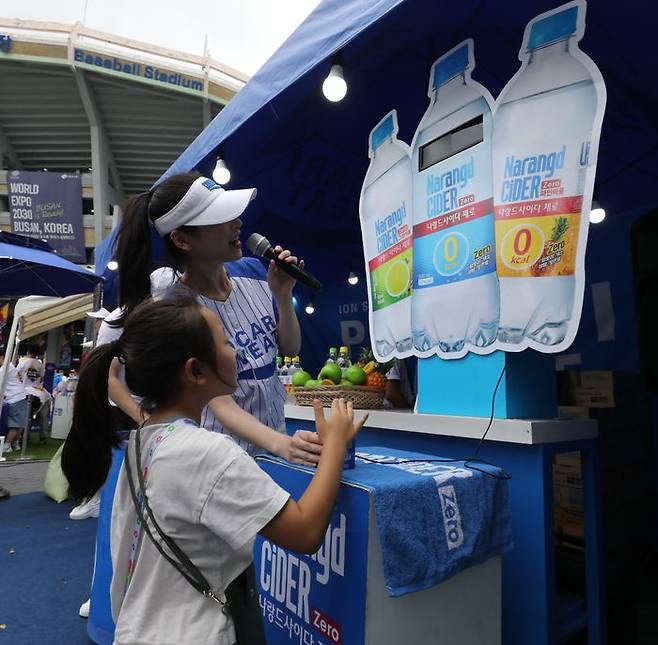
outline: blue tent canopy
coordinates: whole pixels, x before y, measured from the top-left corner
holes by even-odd
[[[258,196],[244,218],[246,231],[257,230],[306,258],[310,270],[327,282],[346,280],[351,258],[357,271],[364,272],[358,216],[359,190],[368,165],[367,138],[371,127],[391,108],[398,108],[401,138],[409,143],[428,102],[426,91],[430,66],[435,59],[466,37],[474,38],[476,63],[473,76],[496,96],[519,67],[518,52],[527,20],[561,3],[555,0],[516,1],[472,0],[450,3],[427,0],[324,0],[162,177],[195,168],[210,175],[220,146],[233,176],[229,188],[257,186]],[[580,334],[573,351],[582,353],[587,367],[636,369],[637,361],[629,236],[631,221],[658,204],[655,188],[658,177],[658,82],[655,74],[658,58],[652,21],[642,19],[647,4],[634,0],[622,4],[608,0],[591,0],[587,10],[587,30],[580,46],[598,64],[607,85],[608,100],[602,135],[594,196],[609,213],[605,223],[591,229],[587,265],[589,283],[610,282],[617,331],[624,330],[624,340],[597,342],[599,330],[589,287],[587,291]],[[323,98],[321,86],[338,51],[342,57],[349,92],[344,100],[334,105]]]
[[[0,237],[0,296],[5,297],[17,297],[29,295],[57,296],[62,297],[76,294],[92,292],[101,279],[85,268],[75,264],[55,254],[46,243],[21,236],[2,233]]]

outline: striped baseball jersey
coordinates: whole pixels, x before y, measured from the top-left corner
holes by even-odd
[[[217,314],[231,344],[237,351],[238,385],[233,397],[240,407],[251,414],[264,424],[276,430],[285,431],[284,405],[286,398],[286,393],[276,374],[276,357],[278,353],[276,327],[278,315],[272,294],[267,283],[267,271],[257,258],[243,258],[239,261],[224,264],[232,283],[231,293],[225,301],[218,301],[199,295],[198,299],[208,309]],[[202,414],[202,426],[211,431],[230,434],[206,407]],[[260,448],[231,434],[237,444],[252,455],[262,452]]]

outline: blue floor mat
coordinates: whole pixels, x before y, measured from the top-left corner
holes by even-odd
[[[68,517],[71,507],[70,503],[57,504],[41,492],[14,496],[0,503],[0,626],[0,642],[15,645],[87,645],[91,642],[86,634],[86,621],[78,616],[80,604],[89,597],[93,563],[97,520],[71,521]]]

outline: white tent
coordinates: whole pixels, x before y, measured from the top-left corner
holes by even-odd
[[[93,293],[68,296],[63,298],[46,296],[30,296],[19,299],[15,306],[12,326],[7,342],[4,365],[15,361],[19,344],[25,340],[55,328],[85,317],[86,313],[94,308],[94,298]],[[4,366],[0,370],[0,401],[3,401],[6,384],[6,370]]]

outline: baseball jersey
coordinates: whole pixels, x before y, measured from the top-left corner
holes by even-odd
[[[238,385],[233,397],[240,407],[251,414],[262,423],[276,430],[285,431],[284,405],[287,395],[277,376],[275,367],[278,350],[276,331],[278,314],[267,280],[267,271],[257,258],[243,258],[239,261],[224,264],[232,283],[231,293],[225,301],[218,301],[199,295],[199,301],[218,316],[225,330],[230,343],[237,351]],[[231,434],[213,415],[207,406],[202,415],[202,425],[210,431]],[[231,435],[238,444],[252,456],[263,450],[247,441]]]

